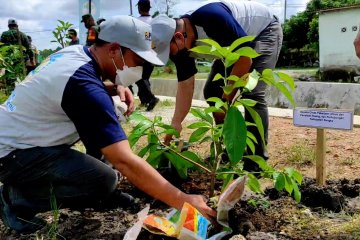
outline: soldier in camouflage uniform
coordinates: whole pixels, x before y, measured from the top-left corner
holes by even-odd
[[[94,44],[97,38],[98,32],[99,32],[99,28],[98,25],[95,24],[95,21],[92,15],[90,14],[86,14],[82,16],[82,21],[87,29],[88,29],[86,41],[86,46],[90,46]]]
[[[21,45],[25,47],[26,51],[26,56],[24,56],[24,62],[28,59],[33,59],[33,51],[31,50],[31,46],[26,35],[22,32],[18,30],[18,25],[16,20],[14,19],[10,19],[9,18],[8,23],[9,30],[2,33],[1,38],[1,42],[5,44],[6,45]]]
[[[24,33],[18,30],[17,20],[13,19],[9,19],[8,24],[9,30],[2,33],[0,41],[4,44],[3,46],[15,45],[19,45],[25,47],[25,52],[23,52],[22,57],[24,59],[19,58],[14,60],[12,64],[14,68],[20,65],[23,70],[23,74],[26,75],[26,71],[25,66],[27,59],[33,65],[35,64],[33,58],[34,55],[27,37]],[[7,91],[11,91],[15,87],[15,83],[17,80],[18,74],[11,76],[11,74],[4,79]],[[12,54],[12,52],[8,52],[8,54]],[[5,74],[10,73],[6,71]]]

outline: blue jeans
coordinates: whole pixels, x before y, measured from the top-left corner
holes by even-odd
[[[3,193],[12,209],[24,213],[29,216],[34,215],[37,213],[51,210],[50,205],[50,196],[51,191],[55,195],[58,207],[65,208],[79,208],[90,207],[94,204],[106,198],[115,190],[117,182],[117,176],[112,168],[97,159],[70,148],[69,146],[62,145],[51,147],[36,147],[28,149],[18,150],[13,151],[8,155],[0,159],[0,181],[4,184],[3,189]]]
[[[274,69],[281,49],[283,37],[282,29],[277,17],[274,16],[274,20],[254,40],[255,45],[254,49],[262,56],[255,58],[254,57],[250,72],[254,69],[261,73],[262,73],[264,69]],[[268,136],[268,130],[269,120],[267,104],[265,98],[266,85],[263,81],[259,81],[258,84],[252,92],[247,92],[242,94],[242,98],[254,99],[257,103],[253,108],[261,117],[264,130],[265,143],[267,144]],[[204,88],[204,95],[205,99],[212,97],[222,98],[224,82],[222,81],[212,81],[217,73],[224,75],[225,69],[223,63],[219,60],[215,60],[212,66],[212,68]],[[261,137],[256,127],[251,126],[247,129],[256,137],[258,144],[255,144],[256,147],[255,154],[261,156],[265,159],[268,159],[268,154],[265,147],[262,143]],[[245,110],[245,120],[249,122],[253,122],[251,115]],[[227,69],[227,75],[230,75],[232,67]],[[207,102],[211,105],[215,103]],[[249,150],[248,148],[248,154],[250,154]]]

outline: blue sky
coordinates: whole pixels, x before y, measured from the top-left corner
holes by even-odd
[[[7,31],[7,19],[14,18],[18,20],[20,30],[31,36],[33,40],[33,44],[40,50],[47,48],[56,48],[58,44],[49,42],[53,39],[52,30],[57,26],[57,19],[65,20],[74,24],[74,28],[78,30],[80,24],[79,19],[79,0],[26,0],[0,0],[0,32]],[[130,0],[100,0],[101,5],[100,10],[100,15],[106,18],[110,16],[122,14],[130,15]],[[182,14],[190,10],[204,0],[171,0],[177,2],[172,9],[174,15]],[[284,18],[284,0],[251,0],[263,3],[268,6],[282,19]],[[289,17],[297,12],[305,9],[306,3],[310,0],[287,0],[288,8],[287,13],[287,17]],[[161,7],[165,0],[152,0],[152,12]],[[132,0],[134,16],[138,16],[136,5],[137,0]]]

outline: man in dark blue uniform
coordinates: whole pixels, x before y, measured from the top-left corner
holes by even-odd
[[[171,19],[164,15],[154,18],[152,22],[154,50],[158,53],[161,60],[165,63],[170,59],[176,64],[178,83],[175,112],[172,121],[172,125],[181,132],[182,122],[189,111],[193,94],[195,80],[194,76],[197,72],[195,61],[196,55],[190,55],[189,49],[195,46],[196,40],[208,38],[213,39],[223,46],[229,46],[237,39],[246,36],[256,36],[252,45],[261,56],[254,59],[242,57],[231,67],[227,69],[228,74],[232,74],[240,77],[254,69],[261,73],[266,68],[274,69],[280,52],[283,36],[281,26],[276,16],[269,11],[268,7],[256,2],[250,1],[222,0],[206,4],[178,19]],[[220,60],[215,60],[204,89],[204,98],[217,97],[232,101],[237,91],[233,91],[229,96],[223,95],[223,81],[212,81],[217,73],[224,73],[224,66]],[[265,138],[267,142],[268,128],[268,111],[265,99],[265,92],[266,84],[261,80],[252,92],[243,93],[243,97],[258,101],[254,108],[261,117],[265,132]],[[255,154],[267,159],[268,155],[259,133],[256,127],[252,126],[247,129],[252,132],[257,139],[256,150]],[[257,171],[257,165],[251,161],[245,161],[244,169]],[[224,119],[224,113],[214,113],[215,121],[220,124]],[[253,122],[249,113],[245,112],[245,121]],[[169,142],[172,136],[166,136],[165,142]]]

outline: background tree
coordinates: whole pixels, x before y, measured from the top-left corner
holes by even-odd
[[[65,39],[68,31],[73,25],[72,23],[67,22],[60,20],[58,20],[58,25],[53,32],[52,32],[55,39],[55,40],[50,41],[52,42],[59,43],[62,49],[63,48],[67,46],[68,46],[70,41]]]
[[[40,51],[40,55],[41,55],[43,59],[47,58],[47,57],[56,52],[62,49],[60,48],[62,47],[57,47],[55,50],[51,49],[45,49]]]
[[[158,11],[154,13],[155,16],[159,14],[159,13],[164,14],[165,14],[170,17],[174,17],[173,16],[171,12],[171,10],[178,2],[178,0],[155,0],[155,3],[157,6]]]
[[[322,10],[350,6],[356,4],[360,4],[360,0],[311,0],[307,5],[305,11],[298,13],[287,20],[285,22],[283,26],[284,37],[284,41],[279,62],[279,66],[293,65],[301,63],[305,64],[311,62],[318,58],[319,50],[319,30],[318,26],[319,12]]]

